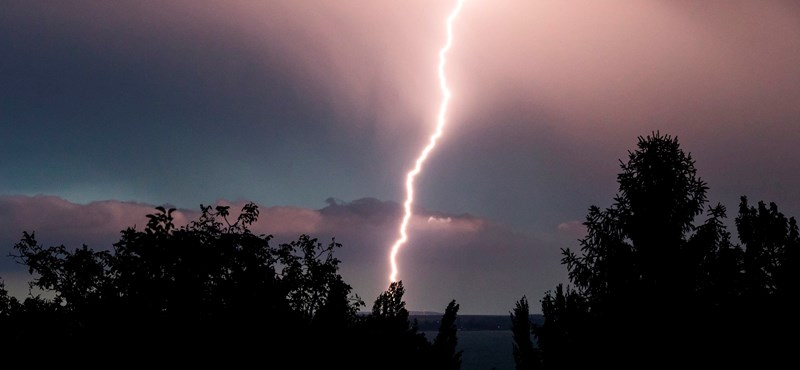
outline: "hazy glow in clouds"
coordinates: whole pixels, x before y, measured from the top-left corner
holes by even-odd
[[[485,77],[481,80],[456,78],[457,88],[464,84],[481,84],[480,98],[498,97],[494,104],[516,97],[566,118],[564,129],[574,132],[581,130],[590,135],[609,128],[615,131],[648,124],[652,120],[665,120],[664,114],[684,114],[687,106],[694,111],[697,107],[759,99],[770,105],[777,104],[778,95],[767,91],[797,94],[797,68],[800,25],[797,6],[785,1],[754,2],[750,1],[709,1],[702,4],[662,1],[547,1],[525,2],[501,0],[476,4],[480,9],[465,15],[465,39],[470,41],[455,53],[463,72]],[[754,82],[763,78],[765,74],[774,75],[769,84]],[[718,127],[724,123],[713,120],[705,123]],[[614,121],[613,128],[600,121]],[[476,106],[472,100],[466,106]]]

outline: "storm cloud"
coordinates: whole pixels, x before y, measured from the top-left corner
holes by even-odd
[[[438,106],[437,53],[445,37],[443,21],[452,1],[268,0],[270,1],[178,1],[56,2],[6,1],[0,14],[0,189],[3,207],[2,248],[9,248],[22,230],[34,230],[46,242],[109,246],[123,227],[141,223],[154,204],[175,204],[189,220],[198,204],[218,199],[247,199],[263,205],[261,229],[284,239],[308,232],[324,241],[334,236],[342,243],[343,272],[367,301],[386,286],[386,250],[395,237],[404,176],[432,128]],[[800,5],[794,1],[713,0],[700,2],[649,0],[570,1],[470,0],[455,24],[455,38],[446,70],[453,94],[447,131],[417,182],[417,213],[411,242],[401,254],[412,308],[442,308],[449,298],[465,297],[464,312],[504,312],[523,293],[533,300],[564,278],[557,249],[575,246],[588,205],[607,206],[612,200],[619,163],[635,145],[637,136],[655,131],[676,136],[697,162],[698,173],[710,186],[709,200],[734,207],[740,195],[776,202],[787,215],[800,215],[800,128]],[[486,302],[478,297],[489,292],[497,296]],[[4,269],[15,269],[13,263],[0,262]]]

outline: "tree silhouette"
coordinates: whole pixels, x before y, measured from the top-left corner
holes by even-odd
[[[580,252],[564,249],[562,263],[567,266],[569,278],[576,290],[558,286],[555,293],[548,292],[542,300],[544,324],[534,330],[543,353],[543,364],[549,368],[595,365],[676,364],[689,358],[718,366],[735,353],[739,362],[745,359],[760,363],[789,352],[778,339],[797,331],[798,255],[800,248],[796,221],[779,213],[776,205],[751,207],[743,197],[736,222],[741,245],[734,245],[725,225],[726,209],[723,205],[707,206],[705,182],[698,177],[691,155],[684,153],[675,138],[657,132],[645,138],[640,136],[636,151],[629,152],[628,162],[621,162],[621,172],[618,176],[619,190],[612,205],[604,210],[591,205],[585,223],[588,235],[579,241]],[[706,220],[695,226],[695,219],[706,209]]]
[[[549,368],[573,368],[581,366],[588,366],[597,359],[592,356],[575,356],[574,349],[579,348],[593,348],[598,344],[589,342],[593,340],[602,340],[601,336],[597,335],[598,324],[591,321],[589,315],[589,308],[584,297],[568,287],[564,289],[563,285],[559,283],[554,292],[547,292],[542,300],[542,310],[545,320],[541,326],[534,326],[533,331],[537,338],[543,366]],[[597,352],[595,356],[603,354]]]
[[[351,338],[348,332],[355,325],[357,311],[364,303],[357,297],[351,297],[351,288],[338,273],[339,260],[333,257],[334,250],[342,245],[332,242],[326,246],[303,234],[298,240],[275,247],[270,245],[271,236],[253,234],[248,227],[258,219],[258,208],[252,203],[244,206],[238,216],[232,221],[228,207],[201,206],[201,217],[185,226],[175,227],[172,214],[174,210],[158,207],[142,231],[132,227],[123,231],[113,251],[94,251],[86,246],[70,251],[64,245],[46,248],[38,244],[33,233],[24,233],[20,242],[15,245],[17,261],[27,266],[33,277],[32,286],[47,293],[52,298],[28,297],[15,314],[16,334],[26,338],[72,338],[65,345],[80,343],[127,351],[137,349],[153,355],[176,354],[177,348],[206,348],[208,355],[227,353],[258,345],[273,352],[289,354],[300,350],[294,343],[320,338],[345,346]],[[33,324],[38,321],[48,325]]]
[[[514,309],[510,314],[512,325],[513,342],[512,347],[515,364],[517,370],[527,370],[540,368],[540,359],[537,352],[534,348],[531,336],[532,330],[529,307],[526,297],[523,296],[516,304]]]
[[[682,257],[695,216],[700,214],[705,204],[707,186],[697,177],[693,159],[681,150],[676,138],[656,133],[646,138],[639,137],[638,150],[629,153],[629,162],[621,164],[622,172],[618,177],[619,191],[611,208],[601,210],[595,206],[590,207],[586,222],[588,236],[580,241],[582,255],[577,255],[569,249],[565,249],[563,262],[567,265],[570,278],[579,290],[591,299],[595,309],[602,309],[606,303],[616,306],[615,302],[622,302],[635,291],[638,299],[645,292],[650,305],[662,305],[684,296],[689,288],[675,269]]]
[[[4,281],[0,280],[0,327],[4,327],[9,324],[8,320],[10,319],[19,308],[19,303],[17,299],[13,296],[9,296],[7,290],[5,289],[5,285]]]
[[[586,312],[596,317],[597,328],[608,340],[599,342],[588,333],[588,337],[567,339],[573,343],[599,343],[591,349],[611,359],[631,356],[613,353],[620,348],[627,348],[626,353],[639,353],[643,358],[651,355],[650,351],[663,351],[673,338],[669,330],[684,318],[678,313],[686,309],[684,305],[694,294],[695,281],[679,267],[694,267],[682,265],[689,250],[693,220],[702,210],[706,201],[706,184],[697,177],[692,158],[681,150],[676,138],[655,133],[645,138],[640,136],[637,150],[629,153],[628,163],[621,163],[622,172],[618,176],[619,190],[613,205],[604,210],[592,205],[586,220],[587,236],[580,241],[581,255],[566,248],[562,262],[567,265],[570,279],[586,302]],[[569,306],[551,306],[551,314],[563,317],[575,316],[575,313],[559,312]],[[546,343],[548,331],[542,331],[542,341]],[[612,348],[602,348],[608,343],[614,343]],[[654,320],[648,318],[655,315],[662,319]],[[560,300],[546,299],[546,303]],[[573,337],[579,333],[569,332]],[[564,302],[570,301],[568,294]],[[550,361],[556,361],[551,354]]]
[[[639,138],[638,149],[629,153],[628,163],[621,163],[622,172],[618,176],[619,192],[615,200],[615,207],[618,211],[620,229],[630,243],[635,255],[641,277],[637,280],[643,284],[643,288],[657,293],[659,297],[677,298],[680,289],[686,288],[676,276],[674,269],[681,257],[680,250],[686,241],[687,233],[693,229],[694,218],[702,213],[706,200],[707,185],[696,174],[693,158],[681,150],[677,138],[655,134],[647,138]]]
[[[31,287],[45,295],[28,296],[23,302],[9,296],[0,280],[0,345],[17,353],[45,351],[64,362],[82,363],[105,356],[130,359],[144,365],[159,362],[203,365],[207,360],[223,360],[233,364],[249,365],[253,361],[275,361],[301,368],[440,368],[459,369],[461,352],[455,352],[457,343],[456,322],[459,306],[452,300],[445,311],[438,336],[432,345],[410,320],[403,298],[405,292],[402,282],[393,283],[377,298],[369,315],[358,314],[364,304],[338,273],[339,261],[333,254],[342,245],[332,240],[327,246],[304,234],[295,241],[273,246],[269,235],[254,235],[249,228],[258,219],[259,209],[249,202],[235,218],[226,206],[201,206],[200,218],[180,227],[174,225],[173,210],[158,206],[141,231],[134,226],[123,230],[112,251],[95,251],[86,246],[72,250],[64,246],[43,247],[32,233],[25,232],[15,247],[14,258],[32,273]]]
[[[458,341],[457,336],[457,327],[456,323],[459,306],[454,299],[447,306],[441,321],[438,333],[432,345],[431,368],[438,369],[449,369],[451,370],[460,369],[461,365],[461,356],[463,351],[456,351]]]
[[[770,203],[768,208],[764,202],[759,202],[757,207],[750,206],[746,197],[742,197],[739,209],[739,216],[735,219],[741,243],[745,246],[744,261],[747,294],[757,297],[769,296],[777,292],[786,293],[797,293],[798,278],[797,265],[797,254],[800,243],[797,224],[795,218],[788,218],[779,212],[776,203]]]
[[[408,318],[409,314],[405,307],[405,303],[403,299],[405,291],[401,280],[397,282],[392,282],[387,290],[379,295],[373,304],[372,313],[372,317],[377,320],[382,320],[392,325],[405,329],[409,326]]]
[[[370,355],[371,361],[380,363],[374,367],[395,369],[424,368],[430,365],[428,357],[430,352],[430,344],[418,330],[417,326],[409,321],[409,315],[403,299],[405,292],[402,281],[392,282],[387,290],[379,295],[373,305],[372,312],[363,325],[365,343],[366,353]]]
[[[777,365],[781,359],[781,355],[791,353],[795,350],[796,342],[788,342],[784,339],[796,335],[800,325],[797,313],[800,308],[797,298],[800,293],[800,277],[798,255],[800,251],[800,240],[797,223],[793,217],[788,218],[779,211],[777,205],[771,202],[768,207],[764,202],[758,202],[757,206],[750,206],[746,197],[742,197],[736,222],[740,241],[745,248],[742,260],[743,279],[741,311],[758,320],[758,325],[749,324],[740,331],[753,340],[747,349],[756,353],[769,354]]]

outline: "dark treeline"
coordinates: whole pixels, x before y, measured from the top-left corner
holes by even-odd
[[[798,296],[800,285],[800,239],[795,219],[785,217],[774,203],[753,205],[743,196],[735,220],[739,243],[735,243],[725,225],[726,208],[720,204],[709,205],[706,197],[707,185],[697,175],[691,155],[683,153],[676,138],[655,134],[639,139],[638,146],[621,165],[622,172],[618,176],[619,190],[610,208],[590,207],[586,220],[587,236],[579,241],[579,252],[564,248],[562,262],[567,268],[571,285],[559,285],[541,299],[541,309],[545,319],[543,325],[531,325],[526,319],[529,305],[523,297],[512,312],[515,340],[514,354],[519,369],[613,366],[651,367],[661,365],[775,365],[791,359],[798,344]],[[531,346],[530,333],[538,340],[538,347]]]
[[[45,248],[38,243],[33,234],[25,232],[12,255],[34,275],[30,286],[46,295],[31,295],[21,302],[9,296],[0,282],[0,348],[6,353],[44,353],[52,360],[90,362],[109,356],[119,362],[176,361],[201,364],[212,361],[271,364],[281,368],[324,368],[341,365],[350,368],[460,368],[460,353],[455,351],[457,304],[451,301],[442,319],[439,333],[431,344],[410,321],[403,299],[404,289],[401,282],[394,283],[376,299],[371,314],[358,314],[364,303],[338,273],[339,260],[333,256],[338,243],[323,244],[305,235],[290,243],[273,246],[269,236],[253,234],[248,227],[258,219],[258,207],[249,203],[231,223],[228,207],[202,207],[201,217],[182,228],[173,225],[172,209],[157,208],[144,229],[126,228],[111,251],[94,251],[86,246],[72,251],[63,246]]]
[[[453,300],[444,311],[436,338],[425,338],[408,316],[402,283],[394,283],[376,299],[370,313],[360,314],[365,305],[338,273],[339,260],[333,256],[338,243],[323,244],[305,234],[289,244],[272,245],[270,236],[252,234],[249,228],[260,212],[250,203],[234,218],[227,207],[203,207],[200,218],[180,228],[173,224],[172,209],[157,208],[143,229],[127,228],[111,251],[40,246],[34,235],[25,231],[12,256],[32,273],[32,293],[22,301],[8,295],[0,281],[0,348],[8,353],[58,353],[60,361],[88,361],[111,355],[118,362],[176,361],[202,363],[212,360],[276,365],[280,368],[460,369],[456,322],[459,305]],[[683,152],[676,138],[656,134],[640,139],[617,178],[620,188],[610,208],[590,207],[585,223],[588,235],[579,241],[579,250],[564,249],[562,261],[569,273],[570,285],[559,285],[540,300],[543,322],[531,324],[529,302],[524,296],[512,309],[510,323],[515,345],[509,351],[519,369],[597,367],[654,367],[664,365],[772,365],[788,359],[798,343],[798,295],[800,287],[800,238],[796,221],[783,215],[775,204],[751,203],[743,196],[735,220],[739,243],[734,241],[726,226],[726,207],[708,204],[706,183],[699,178],[690,155]]]

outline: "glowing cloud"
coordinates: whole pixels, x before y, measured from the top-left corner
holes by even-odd
[[[427,145],[417,158],[413,169],[406,174],[406,199],[404,203],[404,215],[399,230],[400,237],[396,241],[391,248],[390,259],[391,269],[390,282],[397,282],[398,269],[396,257],[400,249],[408,240],[407,228],[412,215],[412,208],[414,197],[414,181],[416,176],[422,171],[422,167],[431,152],[435,147],[438,140],[442,135],[446,120],[447,110],[452,92],[448,88],[444,69],[446,64],[446,55],[453,43],[453,23],[456,18],[462,9],[464,0],[458,0],[457,4],[450,14],[447,19],[447,40],[445,46],[440,49],[439,54],[438,74],[439,82],[442,98],[440,105],[435,132],[431,136]]]

